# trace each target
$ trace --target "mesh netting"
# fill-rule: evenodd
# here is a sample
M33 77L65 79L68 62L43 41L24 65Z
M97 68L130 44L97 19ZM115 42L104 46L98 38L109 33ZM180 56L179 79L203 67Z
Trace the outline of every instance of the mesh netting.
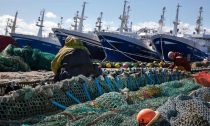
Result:
M23 61L22 60L20 57L12 56L14 57L8 56L3 56L1 53L0 56L0 71L4 72L7 71L13 72L16 71L29 71L30 69L30 67Z
M138 112L142 109L147 108L156 109L167 101L169 97L173 97L178 95L179 94L189 94L193 90L199 88L193 81L185 79L185 80L169 82L159 85L154 85L157 89L161 88L161 91L155 91L159 93L159 95L152 93L154 90L154 86L148 86L144 87L145 90L147 89L148 93L153 94L149 98L143 97L140 95L144 90L140 90L133 92L128 92L128 96L122 92L123 93L114 92L106 93L101 96L97 98L93 101L71 106L66 108L65 111L55 115L48 116L37 124L37 126L42 125L69 125L73 126L86 125L98 125L105 126L110 125L112 126L117 125L121 126L122 125L126 126L129 125L133 125L133 126L137 125L135 118ZM165 94L163 90L167 89L173 91L177 89L177 95ZM176 87L174 85L182 83L181 85ZM186 88L185 92L181 91ZM191 86L193 88L188 88Z
M54 59L55 55L49 53L43 52L37 49L33 49L27 46L23 48L17 48L13 45L8 45L2 52L0 55L0 71L29 71L30 69L35 70L39 70L41 69L46 70L50 70L51 68L51 61Z
M67 112L60 117L65 118L65 119L58 122L55 121L55 123L66 123L77 124L89 122L87 121L81 122L81 120L88 120L89 117L94 119L93 123L99 123L100 118L95 120L99 115L104 114L101 118L105 120L106 114L104 115L107 112L111 117L108 122L117 116L116 117L116 121L120 118L128 118L128 116L135 116L134 114L141 109L149 106L155 109L165 102L169 98L167 97L176 96L181 93L186 94L193 90L199 87L192 80L172 81L170 80L175 80L175 76L179 75L177 79L185 78L187 75L179 71L172 71L165 69L163 70L159 70L159 72L154 72L157 70L150 70L143 72L136 71L120 72L113 74L111 72L107 75L102 76L95 78L88 78L82 75L53 84L48 84L34 88L26 87L20 90L14 91L7 95L0 97L0 120L11 123L11 120L16 121L22 120L22 122L31 122L26 118L32 117L33 123L41 119L38 115L42 115L47 114L58 111L64 109L68 110L67 107L68 106L84 102L94 100L91 104L79 104L79 109L76 105L73 107L71 112ZM162 81L157 82L157 78L161 79L162 76L164 76L163 82L166 81L171 81L160 85L156 85L156 83L160 84ZM75 107L77 112L72 116ZM126 125L126 123L123 119L122 125ZM130 122L137 122L130 118ZM105 93L118 91L114 93L105 94ZM54 121L49 120L50 123L54 123ZM136 92L130 92L135 90L139 90ZM153 73L159 73L157 74L151 74ZM118 117L119 114L122 117ZM73 119L69 119L70 116ZM149 86L142 87L146 85ZM96 116L95 114L100 114ZM123 94L117 93L120 92ZM107 121L103 123L107 123ZM68 116L64 115L67 114Z
M155 80L155 78L150 77L143 74L137 72L129 75L128 74L120 73L114 76L109 75L105 76L101 76L94 79L92 78L88 78L84 76L73 77L72 79L62 81L52 85L37 86L36 88L27 87L13 92L9 95L7 95L0 97L0 111L2 111L0 118L2 120L6 120L10 119L12 120L16 120L37 115L43 114L56 111L61 109L65 109L67 105L68 106L79 103L92 100L96 98L105 93L115 91L119 91L127 87L130 90L138 90L142 86L146 85L147 81L145 80ZM186 75L180 73L180 78L184 78ZM170 76L170 74L165 74L165 76ZM149 85L153 85L151 82Z
M177 97L176 98L170 99L162 106L157 109L168 121L170 121L171 124L176 126L181 125L197 125L199 124L203 126L209 123L210 125L210 105L206 102L201 99L202 98L186 96L181 95Z

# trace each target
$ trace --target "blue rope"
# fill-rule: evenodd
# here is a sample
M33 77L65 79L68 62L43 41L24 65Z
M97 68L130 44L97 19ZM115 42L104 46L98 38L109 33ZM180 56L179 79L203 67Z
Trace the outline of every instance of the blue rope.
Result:
M102 95L103 94L100 86L98 80L98 78L96 78L95 81L99 94L100 95Z
M67 107L55 101L52 101L51 103L61 109L65 110Z
M74 100L78 103L82 103L78 100L80 99L78 99L71 94L70 91L67 91L66 94L68 97Z
M86 86L86 85L85 81L82 86L86 96L87 97L90 102L91 100L91 98Z
M168 81L166 79L166 70L164 70L163 74L164 82Z
M138 77L136 83L137 87L140 87L141 77Z
M107 77L105 77L105 80L108 87L111 92L113 91L111 85L110 79Z
M139 81L140 80L140 84L144 81L145 81L146 77L145 77L145 74L144 74L140 77ZM144 83L145 84L145 83ZM141 86L141 85L140 85Z
M127 82L127 88L132 90L131 83L131 77L129 75Z
M119 82L119 78L117 76L113 79L115 80L115 84L119 91L120 87L121 89Z
M175 76L176 74L176 80L179 80L178 76L178 72L176 70Z
M171 81L175 80L173 79L173 75L171 71L170 73Z
M157 74L157 71L155 71L156 81L157 79L158 84L160 84L160 81Z
M181 75L180 74L182 73L178 72L178 79L181 79Z
M149 72L148 75L149 80L149 84L152 84L153 83L153 79L151 77L152 74Z

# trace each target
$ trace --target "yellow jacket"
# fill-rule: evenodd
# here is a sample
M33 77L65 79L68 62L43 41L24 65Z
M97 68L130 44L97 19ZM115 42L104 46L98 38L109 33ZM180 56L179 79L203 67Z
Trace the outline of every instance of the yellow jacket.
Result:
M83 44L79 39L74 37L68 36L65 41L65 43L64 47L60 49L58 53L57 53L55 57L51 63L51 69L54 73L55 75L57 72L57 70L61 67L61 63L62 59L66 56L65 55L75 50L76 49L83 49L85 50L90 54L87 48L83 46Z

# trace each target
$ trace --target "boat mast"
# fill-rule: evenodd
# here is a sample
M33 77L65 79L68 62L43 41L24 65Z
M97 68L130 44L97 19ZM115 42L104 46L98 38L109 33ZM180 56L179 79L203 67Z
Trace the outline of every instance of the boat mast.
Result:
M9 30L8 29L11 21L12 20L8 18L7 21L5 29L5 36L7 36L9 32Z
M60 23L58 23L58 28L62 29L63 21L63 17L60 18Z
M16 25L18 12L17 10L15 16L13 23L13 25L11 27L11 33L15 33Z
M83 5L83 7L81 15L79 24L78 29L79 32L82 32L83 24L83 22L85 19L84 15L86 2L84 2Z
M102 27L102 20L103 12L100 12L100 16L97 18L96 27L98 28L98 32L100 32Z
M127 8L126 18L125 22L125 26L124 30L128 32L129 30L128 26L129 20L128 22L129 17L130 7L129 5Z
M72 19L74 19L74 23L75 24L71 25L74 29L76 31L78 27L78 23L79 15L79 11L77 11L75 17Z
M200 35L202 23L202 17L203 7L201 6L199 10L199 15L197 20L196 21L196 27L195 29L198 35L199 33Z
M130 27L129 32L132 32L132 28L133 24L134 23L130 22Z
M161 19L159 20L159 24L160 28L159 26L159 32L162 33L162 29L164 25L165 15L165 13L166 7L163 7L162 12Z
M174 25L173 34L175 36L177 36L177 31L179 23L179 17L178 19L179 15L179 8L181 7L178 3L177 7L176 16L174 23L173 21Z
M45 10L44 9L40 12L41 18L41 20L39 16L38 21L36 25L37 26L39 27L38 35L36 36L41 37L42 37L42 33L43 29L44 25L43 27L44 18ZM40 22L40 23L39 24L39 22Z
M121 15L119 19L121 20L121 25L119 31L120 29L120 33L123 33L123 31L126 21L126 12L127 2L129 2L125 0L124 2L123 15Z

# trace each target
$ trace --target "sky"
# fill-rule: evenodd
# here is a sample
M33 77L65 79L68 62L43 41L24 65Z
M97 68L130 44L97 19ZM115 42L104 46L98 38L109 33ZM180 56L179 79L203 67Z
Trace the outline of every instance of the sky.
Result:
M38 18L42 9L46 9L45 10L44 34L46 35L50 32L52 27L57 27L57 25L60 21L60 17L63 17L63 27L69 30L72 23L73 25L73 18L77 10L80 12L82 11L82 5L85 0L0 0L1 5L0 12L0 34L4 34L7 19L9 18L13 19L16 11L18 11L18 17L16 33L31 34L37 35L38 29L35 25ZM165 20L164 25L165 23L164 31L170 31L173 27L173 23L172 23L175 19L176 11L176 7L178 3L181 5L179 16L180 26L178 27L184 31L182 32L192 33L194 30L195 24L200 6L203 6L203 15L202 28L207 30L210 34L210 0L128 0L131 9L129 21L133 21L133 29L138 30L145 27L153 28L157 28L161 13L164 6L166 7ZM103 12L103 29L116 30L120 25L119 15L122 15L123 9L124 0L86 0L87 3L85 13L86 19L84 22L84 31L90 31L94 29L96 20L100 13Z

